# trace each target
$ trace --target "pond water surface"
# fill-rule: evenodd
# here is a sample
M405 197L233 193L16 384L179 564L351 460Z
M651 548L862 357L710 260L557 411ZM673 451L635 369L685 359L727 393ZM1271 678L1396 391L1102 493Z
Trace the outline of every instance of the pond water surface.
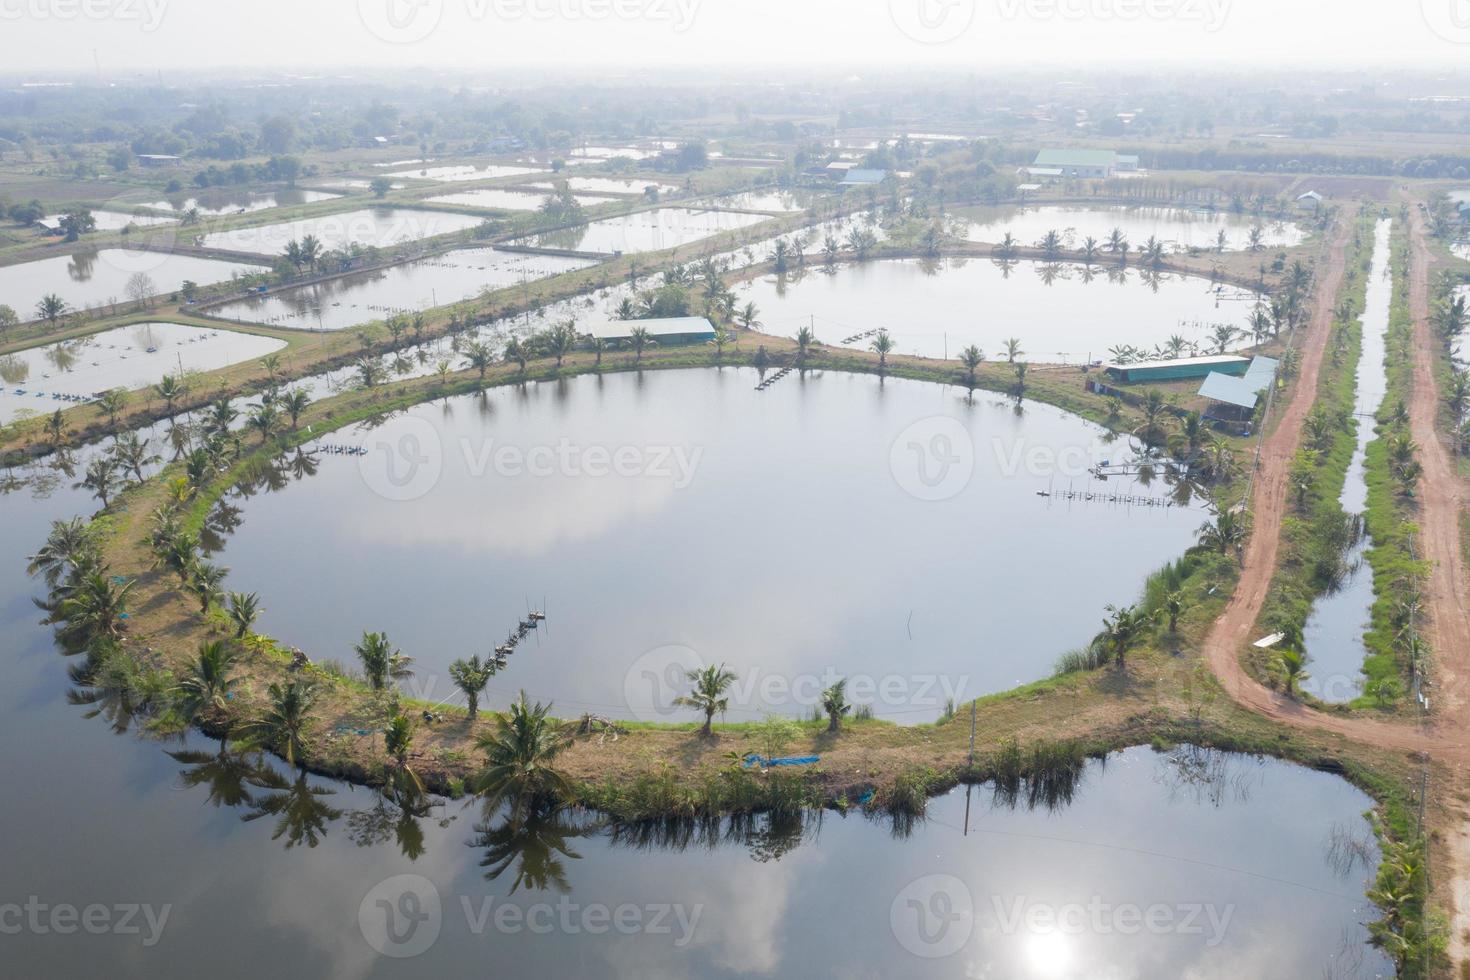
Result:
M487 290L496 290L594 265L594 260L561 256L507 252L488 247L455 250L383 269L349 275L256 297L250 297L211 308L209 314L232 319L311 329L342 329L400 312L411 312L469 299Z
M57 294L73 309L88 309L127 303L129 278L140 272L150 276L159 295L174 292L187 280L204 285L263 271L264 267L177 254L118 248L79 248L68 255L0 267L0 301L12 307L22 319L35 317L37 303L47 294Z
M129 325L71 340L0 356L0 421L8 421L19 410L49 413L73 403L53 398L55 394L89 396L114 388L138 389L158 382L164 375L190 371L211 371L263 356L286 346L285 341L227 330L207 329L167 322L148 322Z
M622 195L642 195L647 187L652 186L656 187L659 193L673 193L679 190L677 186L639 178L579 177L559 178L556 182L539 182L526 185L540 189L552 189L556 183L565 183L571 191L580 192Z
M421 179L448 182L459 182L535 174L542 174L547 171L538 168L503 165L488 164L483 166L469 165L448 165L390 172L387 176L394 178Z
M441 195L428 198L426 203L433 203L510 210L535 211L548 198L546 193L490 188L482 188L450 194ZM575 201L587 207L610 203L609 198L574 195Z
M598 253L658 251L694 242L720 233L753 225L767 219L762 215L723 211L697 210L686 208L659 208L632 214L597 220L584 225L535 235L519 240L518 244L539 247Z
M452 213L389 207L375 207L366 209L287 222L214 232L201 236L203 246L266 255L282 254L290 242L312 234L320 241L324 252L354 245L383 248L393 245L467 230L480 224L484 218Z
M996 243L1009 231L1022 246L1034 246L1048 231L1057 231L1063 238L1065 248L1080 248L1089 235L1102 245L1115 227L1122 230L1135 252L1151 235L1178 251L1191 248L1216 249L1219 231L1226 231L1226 250L1246 249L1252 227L1261 227L1263 247L1276 248L1301 244L1306 234L1297 224L1265 216L1255 216L1224 211L1198 211L1182 208L1079 205L1048 205L1016 208L992 208L962 213L971 219L965 236L973 241Z
M1076 362L1106 358L1108 348L1123 344L1150 349L1177 333L1190 342L1208 345L1211 325L1224 322L1243 329L1255 295L1232 287L1218 287L1204 279L1148 272L1023 261L1003 265L987 259L921 259L881 260L824 268L809 257L805 273L780 279L766 276L740 289L739 303L755 302L766 332L791 336L802 326L813 326L820 342L837 345L857 336L847 345L867 349L873 330L888 329L900 353L954 358L964 346L976 343L991 360L1004 353L1004 339L1015 336L1022 340L1023 360Z
M347 659L364 630L384 630L438 680L433 698L450 696L442 672L457 657L489 652L532 604L549 604L550 629L531 638L490 690L496 704L521 687L570 711L593 710L617 717L672 716L665 691L644 674L683 659L729 663L750 685L730 707L732 720L759 719L767 710L802 713L817 695L810 685L833 670L877 682L894 677L895 691L869 696L877 715L910 722L938 716L948 695L960 699L1048 676L1059 654L1092 638L1108 603L1132 601L1148 573L1185 551L1204 516L1198 507L1062 506L1036 496L1049 486L1087 485L1090 464L1128 453L1095 426L1046 406L1011 402L928 384L842 375L793 376L760 393L754 368L585 377L424 405L379 426L334 433L327 442L365 445L369 457L324 457L318 473L281 491L235 499L244 521L219 560L233 568L230 588L263 592L262 630L323 659ZM411 442L423 464L389 458ZM1172 492L1161 484L1132 491L1164 498Z
M212 188L189 195L178 195L145 203L138 206L180 212L194 209L205 215L216 216L225 214L246 213L278 207L297 206L335 198L341 195L322 191L303 189L288 189L266 192L220 188Z

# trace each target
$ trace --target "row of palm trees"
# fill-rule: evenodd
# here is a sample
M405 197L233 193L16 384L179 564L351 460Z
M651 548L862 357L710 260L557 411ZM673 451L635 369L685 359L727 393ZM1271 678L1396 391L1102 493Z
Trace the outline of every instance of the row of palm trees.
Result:
M685 678L691 685L690 691L675 698L673 703L678 706L691 708L702 713L704 718L700 731L706 738L713 735L713 720L717 714L723 716L728 710L730 701L728 693L739 676L722 664L686 670ZM828 733L840 733L842 721L854 708L846 696L847 678L840 678L824 690L821 699L822 710L828 717Z

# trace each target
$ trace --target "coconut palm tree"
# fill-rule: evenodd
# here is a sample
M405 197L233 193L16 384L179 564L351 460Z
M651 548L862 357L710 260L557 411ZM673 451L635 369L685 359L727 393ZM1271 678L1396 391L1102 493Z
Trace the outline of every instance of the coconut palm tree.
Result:
M1125 667L1126 654L1137 642L1143 631L1151 620L1151 616L1138 606L1117 607L1109 604L1106 608L1109 615L1104 620L1103 629L1098 635L1098 640L1111 650L1114 656L1116 665L1120 668Z
M828 732L836 734L840 731L842 718L851 711L851 706L845 697L846 679L842 677L824 691L822 695L822 709L828 716Z
M148 452L149 440L141 438L134 432L128 432L119 436L113 445L112 454L119 470L124 473L131 473L135 481L140 484L144 482L144 469L160 461L161 457Z
M736 674L722 664L686 671L686 679L694 685L690 693L673 699L675 705L693 708L704 713L705 718L701 731L706 736L712 735L712 719L717 712L722 715L728 710L729 700L725 695L737 678Z
M1308 659L1305 653L1294 649L1282 649L1276 659L1276 666L1278 671L1282 676L1285 693L1294 700L1298 694L1300 682L1307 680L1310 676L1305 669Z
M1012 337L1005 340L1004 343L1006 350L1006 358L1008 363L1014 364L1019 356L1025 352L1021 348L1019 338Z
M748 302L739 312L737 316L740 326L746 330L752 330L760 326L759 315L759 310L757 306L754 302Z
M1092 236L1087 236L1084 241L1082 249L1082 256L1085 264L1091 265L1096 259L1100 249L1100 245L1097 239Z
M504 353L504 359L508 362L514 362L518 364L520 374L524 377L526 373L530 355L529 346L516 337L511 337L506 346Z
M1003 236L1001 242L997 245L995 250L1001 259L1010 259L1014 257L1018 250L1019 244L1017 240L1008 229Z
M263 715L244 726L243 732L247 737L280 753L289 765L295 766L303 756L310 727L310 714L317 696L316 682L302 678L297 678L287 683L272 683L268 688L267 709Z
M816 343L815 334L811 327L806 326L799 328L795 338L797 346L796 362L799 366L805 364L811 349Z
M879 365L880 373L886 369L886 358L893 350L896 345L891 336L886 329L879 329L870 345L870 349L879 355L880 361Z
M729 342L730 338L730 334L723 324L716 324L714 328L714 337L706 344L715 348L717 363L722 362L724 348Z
M976 380L976 373L979 367L984 360L984 353L973 343L960 351L959 358L966 371L967 382L972 388Z
M449 675L455 686L465 695L469 720L472 725L477 716L479 700L490 679L497 673L498 668L493 659L482 662L477 654L467 660L462 658L455 661L449 666Z
M202 712L222 712L230 698L235 678L234 666L236 657L235 648L222 641L214 640L200 643L196 656L188 665L174 692L173 700L175 708L186 721L193 722Z
M95 538L88 523L80 516L62 521L54 521L45 543L28 558L27 574L33 576L41 574L49 588L54 588L65 578L72 577L80 568L95 566L99 560Z
M1177 633L1177 625L1179 616L1188 608L1188 594L1180 588L1169 592L1164 595L1161 607L1162 612L1167 616L1168 629L1171 634Z
M1134 433L1147 442L1154 443L1161 441L1163 433L1163 420L1167 414L1168 404L1162 392L1153 388L1146 390L1140 404L1143 420Z
M483 384L487 370L494 362L494 356L492 348L487 344L478 340L473 340L464 349L464 355L469 362L469 366L477 370L479 381Z
M126 405L127 393L125 389L119 388L113 388L104 392L97 400L98 408L108 415L110 425L116 428L118 416Z
M364 632L361 641L354 645L354 650L362 666L366 679L373 690L382 690L388 685L391 675L391 666L396 657L401 657L400 653L393 648L386 633L372 632Z
M1248 520L1243 513L1232 510L1226 510L1217 514L1213 521L1202 524L1197 533L1197 542L1200 547L1225 555L1233 550L1239 553L1248 533Z
M407 717L397 713L389 722L384 732L385 750L391 761L387 776L387 782L390 796L402 806L407 807L424 795L425 787L422 777L411 767L408 760L413 738L412 725Z
M474 791L485 799L487 809L509 803L512 823L518 823L547 804L555 804L571 795L571 784L553 764L558 756L570 743L570 737L548 717L550 705L530 704L523 690L507 713L497 716L494 731L477 736L476 746L486 757L487 765L473 780Z
M569 320L556 324L548 333L546 342L548 352L554 356L557 370L562 368L564 357L574 350L578 337L575 327L575 321Z
M100 500L104 510L109 506L111 497L118 487L116 462L110 457L98 456L89 463L83 480L73 485L77 489L87 489Z
M172 416L175 402L185 395L185 388L181 380L176 375L165 375L160 381L153 386L154 393L165 401L167 415Z
M205 561L194 561L188 571L186 587L199 600L202 614L207 614L214 603L220 600L224 594L222 584L228 572L227 568Z
M1048 230L1037 243L1037 247L1041 249L1044 258L1048 261L1054 261L1060 253L1062 245L1060 234L1055 230Z
M652 346L657 346L657 342L653 338L646 327L639 326L632 329L629 336L629 341L635 355L634 364L640 364L645 349Z
M55 294L47 294L41 298L37 305L38 318L43 319L53 326L68 310L68 306L60 296Z
M1116 254L1122 253L1126 255L1128 248L1128 241L1126 236L1120 227L1115 227L1110 233L1104 247L1109 253Z
M1259 225L1253 225L1249 230L1247 237L1247 247L1250 252L1258 252L1264 250L1264 229Z
M227 596L229 617L236 627L236 639L243 639L252 629L255 621L263 610L258 593L229 592Z
M75 637L102 637L115 638L121 635L127 614L127 598L136 583L132 579L118 584L105 570L94 570L82 575L77 583L69 589L57 605L53 620L66 623L66 634Z
M297 429L300 417L311 403L311 399L307 391L297 388L286 392L279 401L280 406L287 414L290 420L290 427L293 431Z

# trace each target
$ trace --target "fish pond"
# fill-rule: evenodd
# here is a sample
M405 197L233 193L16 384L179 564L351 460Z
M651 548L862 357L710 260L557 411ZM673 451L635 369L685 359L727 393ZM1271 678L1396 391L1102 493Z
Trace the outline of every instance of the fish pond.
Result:
M110 248L78 248L70 254L0 267L0 301L12 307L22 319L36 316L36 306L44 295L59 295L70 309L89 309L116 306L129 300L129 282L137 273L148 276L157 295L175 292L188 280L205 285L265 271L265 267L140 249Z
M1226 233L1225 250L1243 250L1250 246L1252 229L1259 228L1261 248L1276 248L1299 245L1307 233L1296 223L1271 217L1216 210L1194 210L1182 208L1079 205L1044 205L1018 208L990 208L962 210L957 213L968 221L965 236L972 241L998 243L1009 232L1021 246L1035 246L1049 231L1057 231L1065 248L1080 249L1088 236L1095 238L1101 247L1115 229L1120 229L1135 252L1152 235L1173 251L1217 249L1221 232Z
M463 231L476 227L483 219L478 217L445 212L388 207L375 207L337 214L214 232L201 236L204 247L274 256L283 252L291 241L314 235L325 251L356 246L383 248L395 245Z
M258 296L248 297L210 308L209 313L223 318L307 329L342 329L403 312L410 312L461 301L481 294L592 266L596 261L582 258L503 251L489 247L459 249L381 269L352 274Z
M534 235L518 240L517 244L534 247L596 253L659 251L701 240L725 232L749 226L767 220L764 215L670 207L662 208L598 220L582 225Z
M298 206L336 198L340 195L324 191L296 188L265 192L220 188L213 188L189 194L174 195L164 199L144 203L138 206L164 211L185 212L192 210L208 216L247 213L279 207Z

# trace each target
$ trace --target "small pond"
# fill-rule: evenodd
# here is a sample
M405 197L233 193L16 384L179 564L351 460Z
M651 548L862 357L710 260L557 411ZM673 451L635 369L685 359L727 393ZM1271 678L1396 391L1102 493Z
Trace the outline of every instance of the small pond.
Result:
M965 236L973 241L999 243L1009 231L1022 246L1034 246L1048 231L1058 231L1068 248L1080 248L1088 236L1094 237L1101 246L1115 228L1121 229L1134 251L1152 235L1178 252L1192 247L1207 250L1216 248L1220 231L1226 232L1226 250L1242 250L1248 246L1252 227L1261 228L1263 248L1276 248L1301 244L1306 232L1297 224L1266 216L1166 207L1140 207L1081 205L1048 205L1018 208L986 208L959 212L970 219Z
M506 210L533 211L539 209L549 194L527 191L492 188L484 188L430 197L425 203L434 203ZM577 202L587 207L610 203L609 198L573 195Z
M506 165L488 164L483 166L469 165L448 165L390 172L387 176L393 178L418 179L448 182L460 182L536 174L543 174L547 171L536 168Z
M355 245L380 248L467 230L480 224L483 218L453 213L390 207L375 207L293 221L214 232L202 236L202 243L207 247L272 256L281 254L290 242L312 234L321 242L323 252Z
M686 208L659 208L632 214L597 220L583 225L535 235L519 240L518 244L537 247L597 253L659 251L701 240L720 233L745 227L767 220L763 215L721 211L697 210Z
M246 213L278 207L297 206L335 198L341 195L322 191L297 188L266 192L220 188L212 188L207 190L172 196L138 205L143 207L180 212L195 210L206 216Z
M255 297L249 297L210 308L209 314L232 319L306 329L342 329L402 312L411 312L469 299L485 291L491 291L587 267L596 263L590 259L510 252L487 247L460 249L382 269L357 273Z

